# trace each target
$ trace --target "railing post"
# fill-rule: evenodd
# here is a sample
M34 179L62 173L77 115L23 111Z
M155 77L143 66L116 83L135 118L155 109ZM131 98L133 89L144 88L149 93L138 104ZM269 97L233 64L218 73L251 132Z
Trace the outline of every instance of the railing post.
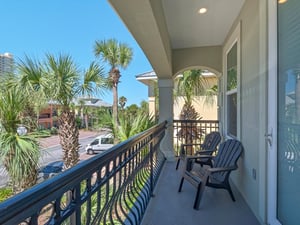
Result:
M153 193L154 189L153 191L154 187L154 171L153 173L154 169L153 156L153 140L152 140L149 145L150 157L150 193L152 194L150 194L152 198L154 195Z

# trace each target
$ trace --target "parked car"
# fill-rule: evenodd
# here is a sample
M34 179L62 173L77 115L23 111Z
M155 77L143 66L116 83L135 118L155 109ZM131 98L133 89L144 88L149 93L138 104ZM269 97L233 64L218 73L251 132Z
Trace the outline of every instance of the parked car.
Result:
M49 178L61 172L62 172L63 166L63 161L56 161L52 162L48 164L40 169L39 173L41 173L44 180Z
M113 147L114 140L113 135L109 133L110 134L104 134L97 137L89 144L87 145L85 149L87 154L93 154L97 152L101 152L106 150L112 147Z

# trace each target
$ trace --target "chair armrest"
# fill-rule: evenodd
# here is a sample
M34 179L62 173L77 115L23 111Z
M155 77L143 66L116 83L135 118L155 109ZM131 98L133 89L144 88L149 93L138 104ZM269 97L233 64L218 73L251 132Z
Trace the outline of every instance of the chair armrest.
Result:
M196 156L188 156L187 155L186 160L190 160L203 159L210 159L215 158L211 155L197 155L199 156L194 155Z
M222 172L231 171L237 169L237 166L232 166L230 167L221 167L211 168L207 168L207 170L210 174L218 172Z
M199 150L201 151L196 151L196 154L202 155L205 154L210 154L214 152L216 150Z
M205 159L205 160L213 158L213 156L209 155L199 155L201 156L197 155L199 156L187 156L185 159L185 163L183 168L183 172L187 171L191 171L193 167L193 165L196 159L197 160Z
M192 143L194 144L181 144L180 150L180 154L185 156L186 154L187 156L187 148L186 150L187 147L200 146L200 149L202 144ZM192 152L191 152L190 155L194 153Z
M188 144L181 144L182 147L191 146L200 146L203 144L197 143L190 143Z

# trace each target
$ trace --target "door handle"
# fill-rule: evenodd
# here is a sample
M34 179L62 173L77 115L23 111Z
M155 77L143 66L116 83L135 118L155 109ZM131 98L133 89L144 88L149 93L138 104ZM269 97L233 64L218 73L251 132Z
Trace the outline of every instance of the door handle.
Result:
M273 138L272 132L272 128L270 132L271 133L267 133L264 135L266 140L267 140L268 143L271 148L272 144Z

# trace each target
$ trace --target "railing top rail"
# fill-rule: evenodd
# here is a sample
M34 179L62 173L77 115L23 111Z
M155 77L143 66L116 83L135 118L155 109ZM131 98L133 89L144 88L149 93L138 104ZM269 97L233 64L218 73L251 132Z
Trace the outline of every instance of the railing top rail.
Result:
M188 122L203 123L219 123L219 120L201 120L203 119L199 120L181 120L177 119L179 120L173 120L174 124L175 122L177 123Z

